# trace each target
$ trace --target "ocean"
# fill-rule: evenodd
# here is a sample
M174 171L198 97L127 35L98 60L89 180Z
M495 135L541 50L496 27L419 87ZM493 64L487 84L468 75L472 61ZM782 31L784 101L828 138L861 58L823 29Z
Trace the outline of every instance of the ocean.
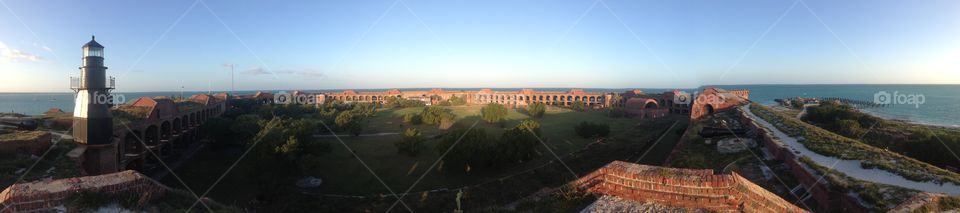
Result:
M889 101L891 105L884 107L869 108L863 109L869 113L886 118L901 120L923 124L956 127L960 126L960 85L724 85L715 87L727 89L750 89L750 100L770 106L776 104L775 99L794 97L834 97L874 102L877 97L879 102ZM73 111L73 93L0 93L0 112L15 112L30 115L38 115L53 107L59 108L65 111ZM180 96L180 91L168 92L120 92L114 94L122 94L125 100L129 101L141 97L170 96ZM594 92L622 92L630 89L609 89L593 88L583 90ZM668 89L645 88L640 88L646 93L659 93ZM536 90L549 91L565 91L569 88L532 88ZM207 92L195 91L183 92L184 97ZM480 88L444 88L448 90L477 90ZM236 91L236 95L252 94L257 91ZM520 88L494 88L500 91L514 91ZM384 89L356 89L356 91L381 91ZM429 90L429 88L409 88L404 90ZM341 91L339 90L305 90L310 92L323 91ZM682 89L689 93L699 89Z
M887 106L861 109L868 113L884 118L902 120L914 123L930 125L960 127L960 85L732 85L728 86L715 86L726 89L750 89L750 100L770 106L776 104L775 99L794 97L814 98L819 97L833 97L881 103L891 103Z

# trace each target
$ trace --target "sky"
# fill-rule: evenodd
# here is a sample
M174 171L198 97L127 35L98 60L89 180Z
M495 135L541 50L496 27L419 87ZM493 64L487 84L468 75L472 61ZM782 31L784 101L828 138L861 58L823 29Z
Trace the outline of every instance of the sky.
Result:
M960 84L960 1L948 0L729 0L461 0L233 1L217 0L143 1L104 0L84 1L0 0L0 92L69 92L69 76L79 76L81 48L93 34L104 47L108 75L117 77L117 92L231 90L231 72L236 90L342 89L347 88L543 88L691 88L703 85L769 84Z

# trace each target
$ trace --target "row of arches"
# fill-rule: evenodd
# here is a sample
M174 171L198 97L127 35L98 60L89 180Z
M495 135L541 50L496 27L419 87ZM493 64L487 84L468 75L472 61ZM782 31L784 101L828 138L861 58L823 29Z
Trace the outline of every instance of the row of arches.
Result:
M331 100L338 100L347 102L348 101L371 102L382 102L386 100L391 97L402 98L402 95L337 95L331 96Z
M489 103L512 104L520 102L529 103L537 102L544 103L548 105L569 105L577 101L583 102L589 106L593 106L602 105L606 101L604 96L600 95L576 95L578 96L570 95L526 95L518 94L516 95L477 95L475 99L476 100L481 103Z
M119 161L124 169L148 172L155 167L162 160L174 160L179 157L180 153L195 144L200 139L201 133L198 127L205 123L211 118L221 115L225 109L225 104L219 104L212 107L203 109L188 113L170 117L144 125L140 128L122 132L117 153Z
M571 105L574 101L579 101L583 102L589 106L603 106L607 102L605 95L565 95L561 94L555 95L535 95L513 94L462 94L461 96L474 103L478 103L483 104L490 103L511 104L540 102L549 105L562 105L566 106ZM384 103L389 97L403 98L398 94L396 95L328 95L327 99L332 100L336 100L348 102L375 102ZM431 96L430 101L441 101Z

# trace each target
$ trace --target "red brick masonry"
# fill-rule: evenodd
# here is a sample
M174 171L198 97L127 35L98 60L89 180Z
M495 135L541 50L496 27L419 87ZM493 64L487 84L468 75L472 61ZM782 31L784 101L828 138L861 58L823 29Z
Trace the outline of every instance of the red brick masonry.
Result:
M670 206L705 209L713 211L772 212L808 212L773 194L735 173L728 175L721 174L716 175L709 169L705 170L683 169L641 165L619 161L615 161L581 178L575 182L576 186L589 192L619 197L640 202L653 202Z
M0 153L9 154L25 154L42 155L52 144L52 137L50 133L44 133L38 137L32 139L20 140L12 140L0 141ZM13 134L18 134L16 133L10 133Z
M143 198L154 198L162 195L168 188L152 179L134 171L129 170L125 171L96 176L90 176L15 184L0 192L0 213L25 212L48 212L68 201L70 197L76 193L84 191L90 191L108 194L130 193L139 195Z

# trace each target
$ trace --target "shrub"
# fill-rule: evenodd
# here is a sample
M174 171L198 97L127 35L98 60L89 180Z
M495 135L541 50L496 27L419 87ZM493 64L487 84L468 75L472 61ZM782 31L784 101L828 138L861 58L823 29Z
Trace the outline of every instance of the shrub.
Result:
M403 117L403 122L408 124L417 125L418 125L422 123L422 116L418 113L412 113L408 114L405 114Z
M535 149L540 139L537 138L540 133L540 124L532 119L524 119L517 126L504 132L495 147L497 155L494 163L501 164L507 164L529 160L534 158L536 152Z
M540 125L537 121L530 119L524 119L514 128L520 129L526 131L535 133L536 135L540 135Z
M404 132L400 141L394 143L400 153L404 153L410 156L416 156L420 151L422 147L425 140L419 130L415 128L407 128Z
M586 104L584 102L580 101L573 101L571 105L571 109L576 110L574 111L579 111L581 112L586 110L587 108Z
M546 108L545 104L539 102L535 102L528 105L527 110L531 117L540 118L542 118L545 112Z
M443 167L454 168L447 171L461 171L468 166L477 167L490 165L492 157L497 154L493 152L495 144L486 133L483 128L475 128L470 130L462 129L456 129L443 136L440 142L436 145L436 149L441 153L443 153L450 149L449 153L443 158L444 165L450 165Z
M501 122L505 120L508 113L508 109L500 104L495 103L491 103L481 109L481 115L482 119L489 123L496 123Z
M464 105L466 104L466 100L464 98L453 95L449 100L449 103L452 105L457 106Z
M73 207L82 212L85 210L94 210L105 205L110 201L109 197L104 194L98 192L90 191L80 191L71 196L69 200L69 206Z
M336 118L335 122L340 130L345 130L349 131L352 135L358 136L362 129L362 125L360 124L362 117L354 112L352 111L347 111L340 113Z
M439 124L442 120L446 119L451 120L455 119L456 116L448 109L442 107L436 106L428 106L424 107L420 114L422 122L426 124Z
M576 133L580 136L584 138L597 137L605 137L609 135L610 130L609 125L605 124L597 124L585 121L581 122L581 123L574 127Z

